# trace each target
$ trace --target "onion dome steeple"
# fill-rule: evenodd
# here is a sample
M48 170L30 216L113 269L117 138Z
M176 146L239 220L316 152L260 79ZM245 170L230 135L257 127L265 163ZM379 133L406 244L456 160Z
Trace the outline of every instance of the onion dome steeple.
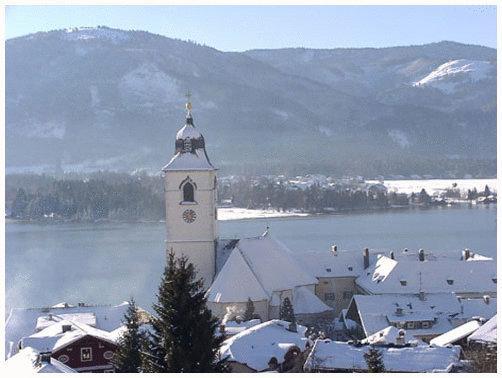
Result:
M195 128L192 113L192 105L190 101L190 91L187 94L187 102L185 106L187 111L185 125L176 133L175 150L175 155L167 165L163 169L164 171L174 169L178 170L185 169L200 169L204 170L211 169L215 169L210 162L205 149L205 143L203 135ZM186 160L190 164L180 164L180 160ZM179 168L173 168L179 166Z

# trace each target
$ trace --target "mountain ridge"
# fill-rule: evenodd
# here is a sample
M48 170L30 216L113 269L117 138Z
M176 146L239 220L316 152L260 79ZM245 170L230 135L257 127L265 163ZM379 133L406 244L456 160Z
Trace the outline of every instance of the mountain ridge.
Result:
M490 67L496 64L496 50L487 47L448 42L405 47L320 49L292 48L238 52L223 52L211 47L141 31L131 31L102 27L42 32L6 40L6 168L12 172L43 165L60 169L106 169L129 170L144 168L154 170L162 166L172 153L174 134L183 124L183 95L188 87L193 93L195 123L206 137L209 153L215 163L230 173L255 172L303 172L308 169L319 173L365 175L390 174L494 174L496 147L496 72L491 71L479 82L447 78L457 90L454 94L445 94L435 88L417 88L412 85L441 65L456 58L487 62Z

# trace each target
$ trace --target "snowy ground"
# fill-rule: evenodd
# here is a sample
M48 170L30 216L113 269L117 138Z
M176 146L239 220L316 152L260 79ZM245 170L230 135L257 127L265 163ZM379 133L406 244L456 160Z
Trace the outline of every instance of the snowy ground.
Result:
M487 184L492 191L496 190L497 179L434 179L430 180L388 180L384 181L384 184L389 190L408 194L420 192L423 187L429 194L433 194L436 192L440 192L452 188L453 183L457 183L457 187L462 192L466 191L470 189L476 188L478 192L483 191ZM367 183L377 183L380 181L372 180L368 180Z
M267 210L254 209L236 208L218 208L218 219L223 221L228 220L250 219L263 218L288 217L295 216L293 217L302 216L307 216L310 214L298 212L279 212L271 209Z

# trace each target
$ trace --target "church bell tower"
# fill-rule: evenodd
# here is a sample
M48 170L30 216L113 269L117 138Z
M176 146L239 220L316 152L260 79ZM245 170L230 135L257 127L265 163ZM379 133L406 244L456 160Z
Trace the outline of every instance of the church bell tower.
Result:
M205 289L209 288L215 276L216 262L216 247L218 236L216 198L217 188L216 169L212 165L206 153L204 137L194 126L191 104L189 98L186 107L187 112L185 125L176 133L175 154L169 162L163 169L166 216L166 229L167 233L166 248L167 254L172 249L177 256L184 255L193 263L198 273L198 277L203 278Z

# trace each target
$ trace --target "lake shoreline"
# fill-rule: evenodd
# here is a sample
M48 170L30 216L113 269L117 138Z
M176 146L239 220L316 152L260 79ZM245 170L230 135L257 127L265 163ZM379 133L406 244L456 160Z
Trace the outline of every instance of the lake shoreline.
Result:
M466 201L461 201L448 205L396 205L383 208L379 207L359 209L329 210L309 213L310 212L292 211L283 212L270 209L249 209L233 207L226 207L218 208L219 213L227 209L244 213L241 217L231 217L217 220L221 222L272 219L304 219L336 215L347 215L351 214L355 215L394 212L400 212L408 210L418 210L425 211L435 209L455 209L461 207L475 208L491 206L496 206L496 203L488 204L473 204ZM84 220L57 219L49 218L42 220L30 220L16 219L5 217L5 224L33 224L46 225L69 224L87 224L91 225L100 224L146 224L165 223L165 219L153 220L114 219ZM255 216L245 214L249 211L262 213Z

